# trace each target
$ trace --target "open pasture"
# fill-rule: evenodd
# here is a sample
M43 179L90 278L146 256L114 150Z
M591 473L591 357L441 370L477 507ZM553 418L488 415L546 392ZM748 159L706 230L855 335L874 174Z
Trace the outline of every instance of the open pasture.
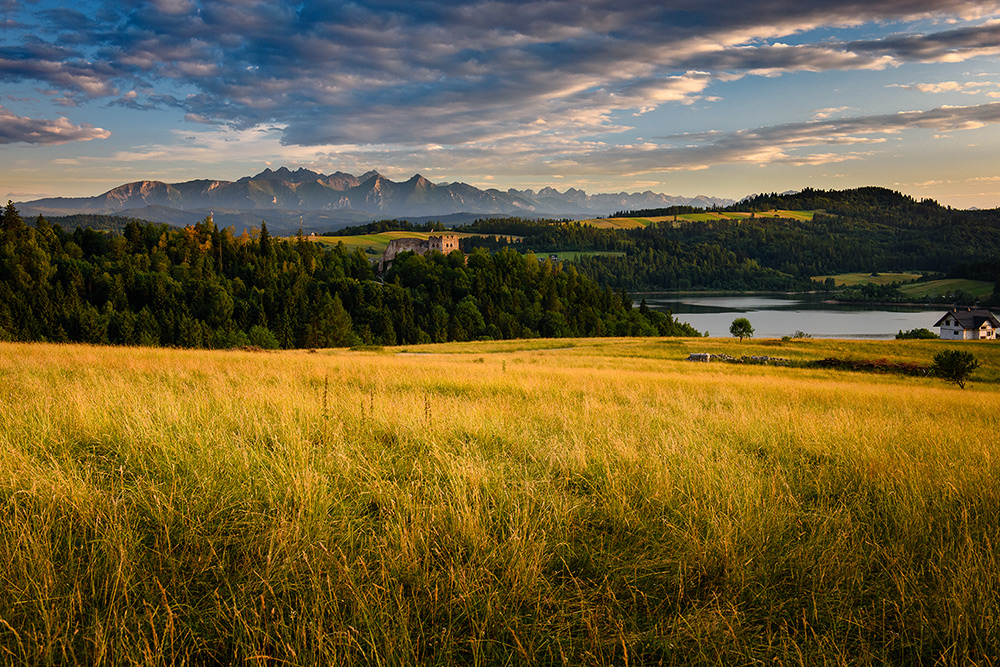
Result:
M482 342L363 351L203 351L0 343L0 664L540 665L996 665L1000 655L1000 457L997 452L1000 345L964 343L984 364L965 391L932 378L682 361L693 351L777 356L797 360L852 356L928 363L935 352L957 346L939 341L872 341L677 339L598 339Z
M735 220L748 219L752 216L756 218L781 218L805 221L811 221L817 211L772 210L752 214L743 212L719 211L707 211L695 213L679 214L675 216L654 216L643 218L603 218L579 221L583 224L604 228L611 228L628 229L638 227L645 227L653 223L666 222L702 222L718 220Z
M963 291L975 297L980 298L988 297L993 291L994 283L989 282L964 279L944 279L900 286L900 291L906 294L923 297L937 297L947 294L953 294L959 290Z
M546 255L553 254L561 261L571 261L578 257L593 256L624 256L625 252L613 251L561 251L553 253L538 253L541 255Z
M898 272L880 272L874 275L870 273L859 272L834 275L815 276L811 279L818 281L823 281L829 278L833 278L836 286L853 286L863 284L868 284L885 285L895 283L909 283L920 278L921 274L916 273Z
M425 240L433 235L439 236L444 233L461 237L475 236L474 234L447 232L424 232L402 231L392 231L382 233L346 236L323 236L311 237L313 241L326 246L335 246L340 242L344 243L348 250L360 249L371 254L383 254L391 240L401 238L417 238Z
M659 220L659 218L597 218L599 219L580 220L570 224L578 224L596 227L606 229L631 229L649 226L651 223Z

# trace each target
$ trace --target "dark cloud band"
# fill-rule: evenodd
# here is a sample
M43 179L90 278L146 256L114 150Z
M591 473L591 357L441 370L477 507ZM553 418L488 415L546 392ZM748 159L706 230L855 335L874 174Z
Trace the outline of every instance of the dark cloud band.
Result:
M135 110L175 106L189 118L243 129L272 123L283 126L285 143L303 145L366 143L415 145L502 141L529 133L580 137L623 129L610 117L617 112L643 112L668 103L688 103L702 98L714 81L755 74L885 67L903 61L933 62L1000 53L1000 25L986 23L924 35L906 34L882 40L779 44L778 40L826 26L834 28L874 21L908 22L926 18L977 19L1000 13L1000 2L976 0L904 0L888 3L835 0L767 0L753 3L753 11L735 11L731 2L697 0L651 3L646 0L550 0L533 3L495 0L448 3L379 0L351 3L329 0L248 3L243 0L134 0L60 12L20 10L18 20L32 32L10 31L9 43L0 46L0 80L39 82L68 103L102 98Z

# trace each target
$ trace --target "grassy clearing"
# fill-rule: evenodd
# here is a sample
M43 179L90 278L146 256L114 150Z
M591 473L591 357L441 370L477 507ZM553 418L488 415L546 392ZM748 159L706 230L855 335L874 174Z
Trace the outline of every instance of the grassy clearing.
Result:
M590 256L624 256L625 252L611 251L560 251L552 254L556 255L560 261L572 261L575 257Z
M960 290L979 298L988 297L993 291L994 284L989 282L963 279L947 279L919 282L914 282L922 276L915 273L880 273L875 276L864 272L834 275L814 276L813 280L823 281L829 278L833 278L837 286L851 286L863 284L873 284L884 285L894 283L909 283L899 286L900 292L918 299L925 298L934 298L953 293Z
M869 273L849 273L845 274L816 276L812 278L813 280L824 281L829 278L833 278L835 282L836 286L853 286L863 284L871 284L884 285L894 283L905 283L917 280L921 277L921 274L904 272L894 273L880 273L874 276Z
M0 661L10 664L595 664L993 665L1000 645L1000 518L1000 459L996 452L999 345L965 344L984 365L964 392L933 379L680 361L692 351L762 354L800 359L854 356L926 361L949 344L938 341L873 342L672 340L495 341L360 352L217 352L0 344Z
M979 298L987 297L993 292L994 284L989 282L961 279L945 279L901 286L899 290L905 294L917 297L937 297L961 290Z
M401 238L413 238L426 239L433 235L441 236L441 232L418 232L395 231L383 233L348 236L323 236L311 237L315 242L328 246L335 246L342 241L349 251L357 248L375 253L383 253L391 240ZM447 232L450 234L461 237L476 236L473 234Z
M752 214L743 212L724 212L707 211L699 213L681 214L675 216L663 216L643 218L605 218L579 221L583 224L604 228L616 228L625 229L648 226L649 224L661 222L685 222L723 220L737 220L750 218ZM757 218L786 218L805 221L811 221L817 211L772 210L765 212L754 213L753 216Z
M607 229L630 229L649 226L649 224L658 220L657 218L599 218L600 219L580 220L578 224Z

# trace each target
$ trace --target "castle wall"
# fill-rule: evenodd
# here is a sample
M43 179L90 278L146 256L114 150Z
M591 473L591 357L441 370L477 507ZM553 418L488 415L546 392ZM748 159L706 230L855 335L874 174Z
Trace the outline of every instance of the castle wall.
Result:
M441 236L432 236L425 240L414 238L403 238L391 240L384 253L379 265L379 272L383 271L397 255L403 252L413 252L424 255L431 251L437 251L446 254L459 249L459 237L454 235L445 235Z

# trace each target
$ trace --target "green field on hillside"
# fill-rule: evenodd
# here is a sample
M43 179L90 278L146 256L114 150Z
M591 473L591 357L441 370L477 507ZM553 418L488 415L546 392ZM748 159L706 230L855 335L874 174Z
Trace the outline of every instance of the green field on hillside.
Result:
M900 287L900 291L909 295L925 297L937 297L948 294L952 294L960 290L978 298L987 297L993 292L994 284L990 282L961 279L945 279L939 280L908 284Z
M645 227L653 222L658 220L658 218L599 218L597 219L581 220L576 222L580 224L606 229L632 229L640 227Z
M580 223L603 228L620 228L624 229L647 226L652 223L659 222L684 222L723 220L737 220L750 218L752 214L756 218L786 218L805 221L811 221L817 211L770 210L772 211L755 213L706 211L697 213L681 214L674 216L665 216L642 218L603 218L579 221Z
M993 293L994 283L964 279L945 279L916 282L922 275L915 273L879 273L875 275L861 272L835 275L831 276L826 275L812 277L816 281L824 281L829 278L833 278L837 287L847 287L866 284L888 285L886 284L901 283L899 291L916 299L933 299L954 293L959 290L978 298L988 297Z
M371 254L382 254L392 239L413 238L426 239L432 236L440 236L442 232L393 231L373 234L346 236L321 236L309 237L315 242L325 246L335 246L342 241L350 251L359 248ZM447 232L448 234L462 237L475 236L474 234Z
M851 286L863 284L870 284L885 285L895 283L908 283L916 280L920 278L922 274L901 272L899 273L885 273L879 272L876 276L869 273L860 272L835 275L831 276L827 275L813 277L812 279L818 281L824 281L829 278L833 278L837 287L846 286Z
M689 338L500 341L347 351L211 351L0 343L0 663L35 665L512 665L995 665L1000 659L1000 458L997 454L1000 344L905 341L751 340ZM782 357L798 362L832 357L929 364L937 351L970 350L983 364L964 391L935 378L793 367L685 362L692 351Z
M575 257L594 256L624 256L625 252L607 251L562 251L553 253L560 261L572 261ZM548 253L539 253L540 256L548 256Z

